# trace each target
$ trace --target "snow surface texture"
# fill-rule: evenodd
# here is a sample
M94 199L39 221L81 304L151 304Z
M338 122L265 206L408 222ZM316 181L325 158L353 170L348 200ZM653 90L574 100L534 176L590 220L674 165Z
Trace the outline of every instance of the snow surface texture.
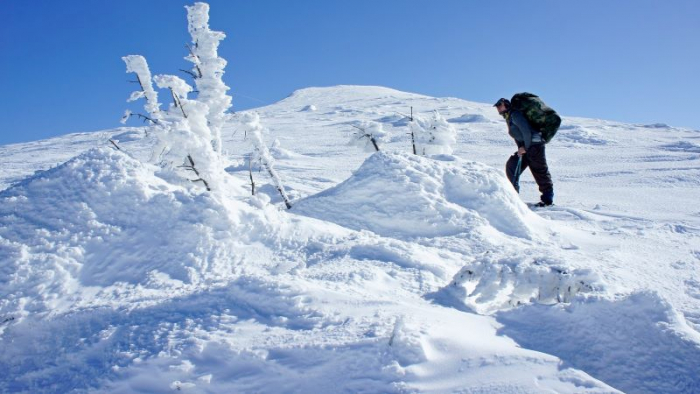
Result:
M570 117L547 149L557 191L555 207L532 212L521 201L537 201L536 186L527 172L521 179L522 195L516 195L501 172L505 161L516 149L492 106L448 98L434 98L377 87L342 87L301 89L279 103L255 110L274 143L269 150L281 179L272 180L258 164L253 169L258 195L247 196L249 146L241 113L222 127L223 151L233 152L226 187L215 193L206 193L200 183L182 183L170 172L147 162L158 141L144 128L124 128L71 135L31 143L0 146L6 166L0 176L0 352L0 392L264 392L412 392L519 393L570 392L691 393L700 391L700 240L700 209L697 205L700 132L669 127L639 126ZM428 120L436 109L457 131L452 153L426 157L412 155L408 108ZM357 122L381 122L385 140L377 154L347 145L348 133ZM285 210L275 182L283 182L294 208Z

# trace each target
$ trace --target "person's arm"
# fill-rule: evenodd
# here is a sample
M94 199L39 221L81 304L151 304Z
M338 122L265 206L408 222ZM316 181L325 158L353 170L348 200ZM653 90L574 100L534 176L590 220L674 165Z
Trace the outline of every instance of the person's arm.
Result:
M512 122L520 131L523 138L524 146L526 150L531 146L533 131L529 123L525 117L521 112L517 111L513 111L511 114L511 118Z

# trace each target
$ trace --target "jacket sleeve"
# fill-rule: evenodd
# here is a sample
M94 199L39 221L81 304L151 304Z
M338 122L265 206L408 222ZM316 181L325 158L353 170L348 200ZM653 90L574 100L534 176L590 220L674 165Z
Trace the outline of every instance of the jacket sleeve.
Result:
M525 148L528 149L531 147L533 131L527 120L521 112L517 111L513 111L511 114L511 120L514 125L519 129L523 138Z

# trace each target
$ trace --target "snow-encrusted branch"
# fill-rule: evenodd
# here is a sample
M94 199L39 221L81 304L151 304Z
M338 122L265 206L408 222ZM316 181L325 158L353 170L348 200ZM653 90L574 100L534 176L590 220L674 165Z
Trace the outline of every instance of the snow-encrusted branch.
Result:
M159 88L166 88L170 90L175 107L179 108L184 118L188 117L182 105L182 100L186 100L188 94L193 90L192 87L179 77L171 75L156 75L154 80Z
M127 73L135 72L142 91L137 91L133 92L127 101L129 102L134 101L145 96L146 102L144 107L149 114L151 119L157 121L161 120L160 108L160 104L158 101L158 94L154 89L151 80L151 73L145 58L139 55L130 55L122 57L127 67Z
M292 205L286 193L282 182L274 167L274 159L263 141L262 136L264 129L260 122L259 114L255 113L247 113L243 115L242 121L245 125L251 137L251 141L256 155L260 158L263 165L268 173L271 177L287 208L287 209L291 209Z

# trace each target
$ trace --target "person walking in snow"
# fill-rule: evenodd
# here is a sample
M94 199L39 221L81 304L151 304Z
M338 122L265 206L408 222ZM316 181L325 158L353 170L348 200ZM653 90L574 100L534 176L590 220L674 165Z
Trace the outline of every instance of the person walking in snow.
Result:
M506 164L506 175L519 194L519 176L528 166L541 192L541 199L537 206L548 206L553 204L554 195L552 178L547 164L545 152L545 142L540 131L533 128L521 112L511 107L510 101L502 97L494 105L497 109L499 114L503 116L508 127L508 133L516 142L518 149L508 160Z

